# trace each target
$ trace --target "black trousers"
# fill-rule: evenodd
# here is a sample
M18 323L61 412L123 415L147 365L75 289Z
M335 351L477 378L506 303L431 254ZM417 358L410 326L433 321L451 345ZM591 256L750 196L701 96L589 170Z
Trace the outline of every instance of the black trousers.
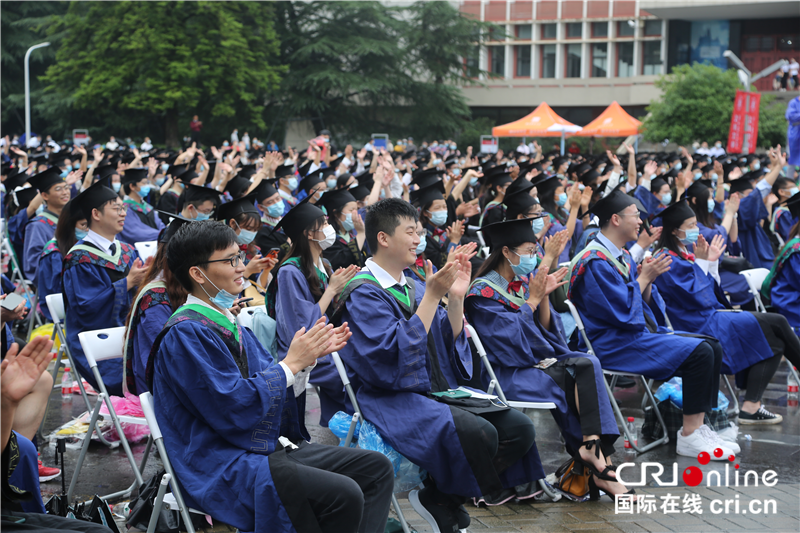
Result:
M384 531L388 516L394 484L394 473L391 461L380 453L367 450L303 443L298 449L287 451L287 457L296 463L298 476L321 530L326 533L371 533Z
M746 389L745 397L746 401L756 402L760 401L762 396L781 361L781 357L785 356L793 366L800 366L800 341L784 316L776 313L753 313L773 353L773 357L762 361L741 372L737 373L736 377L737 387Z
M702 413L710 413L717 404L720 375L723 353L720 343L715 340L703 340L678 368L674 375L682 377L683 386L683 415L690 415Z

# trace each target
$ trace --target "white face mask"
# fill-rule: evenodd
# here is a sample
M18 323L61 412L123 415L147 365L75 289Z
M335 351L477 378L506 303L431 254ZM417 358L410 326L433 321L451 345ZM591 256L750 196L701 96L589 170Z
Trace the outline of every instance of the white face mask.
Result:
M323 251L328 249L334 244L336 235L334 230L332 226L326 225L322 230L325 237L323 240L311 239L313 241L318 243Z

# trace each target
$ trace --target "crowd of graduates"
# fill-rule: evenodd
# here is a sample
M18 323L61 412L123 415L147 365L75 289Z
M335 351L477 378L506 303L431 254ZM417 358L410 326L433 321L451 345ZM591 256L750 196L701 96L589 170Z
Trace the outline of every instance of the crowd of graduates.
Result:
M741 451L733 434L714 431L705 421L718 402L720 374L733 374L744 393L738 424L779 424L783 418L762 405L762 396L783 358L800 366L800 189L780 145L761 154L739 155L717 151L638 153L625 144L621 155L544 153L539 145L510 153L476 154L449 141L415 144L410 139L387 150L371 144L337 150L326 130L303 149L270 150L255 142L249 149L227 143L202 149L194 142L182 151L128 148L115 143L92 148L46 143L28 151L5 138L2 169L3 229L20 269L35 291L39 313L49 320L45 296L63 294L67 340L80 376L97 388L78 339L80 332L125 326L125 359L98 363L105 387L114 396L153 392L159 423L188 504L244 531L383 531L389 512L393 473L391 464L379 453L309 444L304 420L306 383L318 388L323 426L338 412L354 412L330 353L340 353L363 415L392 447L428 473L423 487L409 494L413 507L438 531L457 531L468 527L467 497L495 503L532 497L544 476L531 419L501 402L465 391L485 390L489 380L475 356L464 324L474 326L508 400L555 403L551 412L562 433L567 454L590 471L590 496L634 494L618 481L611 459L619 432L606 390L603 369L631 372L658 381L683 378L683 425L677 436L677 454L695 457L722 447L724 459ZM32 407L20 407L13 447L33 438L53 380L45 372L30 393ZM39 340L17 353L12 326L23 324L25 305L3 311L3 347L19 361L41 349ZM770 312L758 314L742 270L770 269L760 293ZM248 306L264 310L258 327L240 327L235 318ZM590 354L564 301L576 306L595 354ZM157 242L156 254L143 260L135 244ZM3 295L19 290L4 273Z

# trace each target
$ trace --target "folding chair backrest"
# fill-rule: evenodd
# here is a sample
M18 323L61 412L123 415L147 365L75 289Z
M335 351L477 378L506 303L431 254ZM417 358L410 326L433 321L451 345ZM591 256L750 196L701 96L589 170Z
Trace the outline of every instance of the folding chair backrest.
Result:
M338 352L332 352L331 356L333 360L340 378L344 386L354 410L360 414L359 406L343 363Z
M748 285L751 294L753 295L757 310L761 312L766 312L766 308L764 306L760 296L760 292L763 284L769 272L769 270L765 268L756 268L740 271L740 275L744 276Z
M121 358L123 354L124 327L111 328L84 332L79 333L78 337L90 368L96 367L98 361L116 358Z
M587 352L593 354L591 355L596 355L593 350L590 342L586 334L584 325L582 320L574 304L567 298L564 302L568 307L572 316L576 323L576 327L577 327L587 347Z
M134 245L140 257L143 262L149 258L155 255L157 251L157 241L145 241L143 242L138 242Z
M237 317L237 321L238 325L242 327L246 327L249 329L253 330L253 316L258 308L255 307L251 308L245 308L241 311Z
M469 339L476 349L481 360L481 362L490 379L490 383L486 392L489 394L496 394L499 398L505 402L508 402L500 384L494 372L484 347L476 331L473 326L469 324L465 324L465 328L469 336ZM480 369L473 369L473 371L480 371Z
M139 395L140 399L141 407L146 419L153 439L156 440L162 439L162 435L154 412L153 398L151 393L148 391Z
M55 294L46 295L46 304L54 322L54 323L59 324L65 319L65 309L63 295L64 294L59 293Z

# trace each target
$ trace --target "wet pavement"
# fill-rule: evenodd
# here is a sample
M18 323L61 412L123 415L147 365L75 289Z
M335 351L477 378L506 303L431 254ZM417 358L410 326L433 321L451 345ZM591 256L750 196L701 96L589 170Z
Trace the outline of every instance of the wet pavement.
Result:
M466 506L473 520L467 531L493 533L518 532L668 532L755 531L800 532L800 408L797 401L787 402L786 383L787 366L782 364L764 396L765 407L784 417L782 424L770 426L740 426L739 444L742 450L733 462L712 462L703 466L694 458L676 456L674 441L637 456L625 452L620 437L613 463L636 463L620 475L626 481L638 480L645 462L662 464L665 471L661 478L663 484L673 482L673 467L678 473L677 486L659 486L651 475L658 467L647 465L646 485L635 489L646 498L637 506L616 508L614 502L605 496L598 502L576 503L562 499L557 502L510 502L501 506L476 508L470 503ZM129 486L134 478L122 448L111 449L93 442L76 485L76 498L84 499L121 490ZM546 473L552 473L567 458L557 426L548 412L528 412L536 425L538 447ZM44 426L44 436L85 411L85 405L77 394L70 402L63 402L59 391L54 389ZM310 390L307 405L307 423L313 442L335 445L338 441L328 429L318 426L319 404L316 394ZM640 428L643 421L641 406L642 388L615 390L624 416L634 416ZM404 494L398 494L401 508L410 525L419 533L432 532L429 525L413 510ZM689 467L697 467L704 477L698 486L687 486L681 474ZM68 487L78 456L78 449L68 449L65 458ZM44 439L39 443L45 465L54 465L54 447ZM161 468L161 460L152 452L143 476L147 480ZM61 483L59 478L41 485L45 500L52 494L60 493ZM146 445L142 442L131 446L137 463L141 461ZM229 531L226 525L217 524L214 530ZM711 472L719 472L721 486L717 486L716 474ZM738 463L739 487L735 486ZM749 485L743 486L746 473ZM752 482L757 474L758 486Z

